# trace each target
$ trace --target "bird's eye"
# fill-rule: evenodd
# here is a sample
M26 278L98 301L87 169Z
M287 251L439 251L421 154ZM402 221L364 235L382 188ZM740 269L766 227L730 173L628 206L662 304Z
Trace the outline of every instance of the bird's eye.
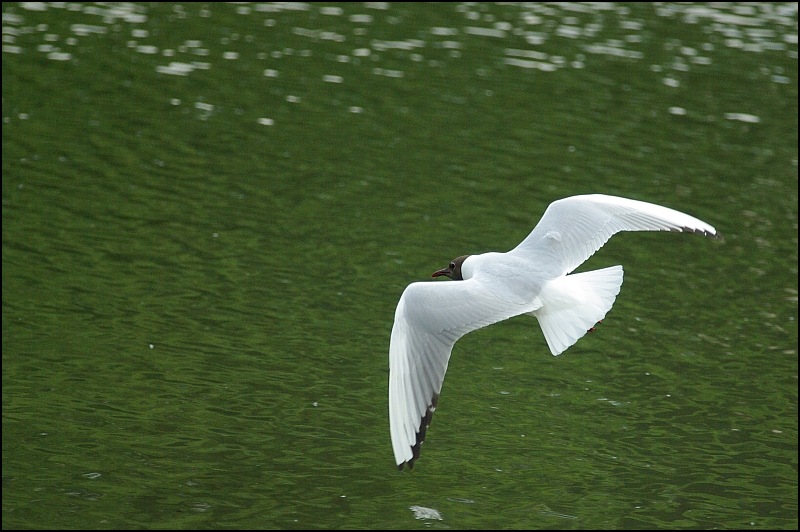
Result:
M451 269L455 269L456 267L456 266L455 262L451 262L449 266Z

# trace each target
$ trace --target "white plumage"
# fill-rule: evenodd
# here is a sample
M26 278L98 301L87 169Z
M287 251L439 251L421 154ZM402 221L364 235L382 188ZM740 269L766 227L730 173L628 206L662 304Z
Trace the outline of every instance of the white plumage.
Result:
M469 332L520 314L528 314L537 317L552 355L557 355L571 346L607 314L619 292L623 277L622 266L568 275L602 246L614 234L621 231L668 231L691 232L717 237L715 228L699 219L669 208L635 200L597 194L570 197L552 202L535 228L517 247L506 253L489 253L459 257L433 276L446 275L458 282L416 282L406 288L397 306L390 344L389 410L391 438L396 462L401 470L405 464L413 467L437 402L453 345L461 337Z

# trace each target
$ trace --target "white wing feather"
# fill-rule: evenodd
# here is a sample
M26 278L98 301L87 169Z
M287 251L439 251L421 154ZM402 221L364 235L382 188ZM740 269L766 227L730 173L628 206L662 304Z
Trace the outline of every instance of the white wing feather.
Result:
M476 279L455 282L423 282L410 284L404 292L397 307L389 351L390 372L389 385L389 398L390 430L396 463L401 466L406 463L413 467L413 461L419 454L419 448L440 392L453 345L461 337L469 332L517 315L535 310L536 304L514 304L497 297Z
M707 236L717 236L716 228L687 214L665 207L645 202L612 196L596 194L569 197L551 203L540 221L529 235L509 253L531 261L547 278L554 278L574 270L607 242L610 237L621 231L676 231L701 233Z

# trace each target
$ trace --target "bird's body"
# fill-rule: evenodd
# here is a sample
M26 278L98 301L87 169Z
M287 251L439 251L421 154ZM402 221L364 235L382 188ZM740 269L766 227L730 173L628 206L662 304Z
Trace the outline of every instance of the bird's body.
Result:
M537 317L552 355L558 355L572 345L605 316L613 304L622 283L622 266L568 275L595 252L614 234L621 231L673 231L692 232L717 237L714 227L684 213L649 203L606 195L583 195L555 201L548 208L539 223L522 243L507 253L494 252L457 257L447 268L435 272L434 276L447 276L459 282L416 282L406 288L397 306L390 344L389 410L391 438L396 462L401 469L406 464L413 467L437 402L453 345L462 336L472 331L520 314L528 314Z

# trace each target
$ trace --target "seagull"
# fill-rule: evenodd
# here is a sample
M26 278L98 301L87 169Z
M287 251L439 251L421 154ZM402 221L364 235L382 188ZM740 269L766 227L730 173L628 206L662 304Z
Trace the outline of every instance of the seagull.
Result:
M552 202L534 229L519 245L505 253L494 252L456 257L446 267L433 273L432 277L445 276L457 282L415 282L406 287L397 305L389 349L389 415L392 446L398 469L413 468L436 407L453 346L458 339L470 332L518 315L526 314L537 318L551 353L557 356L574 344L604 318L613 305L623 280L623 269L619 265L592 271L570 274L617 233L623 231L658 231L691 232L718 239L715 227L689 215L660 205L615 196L592 194L569 197Z

